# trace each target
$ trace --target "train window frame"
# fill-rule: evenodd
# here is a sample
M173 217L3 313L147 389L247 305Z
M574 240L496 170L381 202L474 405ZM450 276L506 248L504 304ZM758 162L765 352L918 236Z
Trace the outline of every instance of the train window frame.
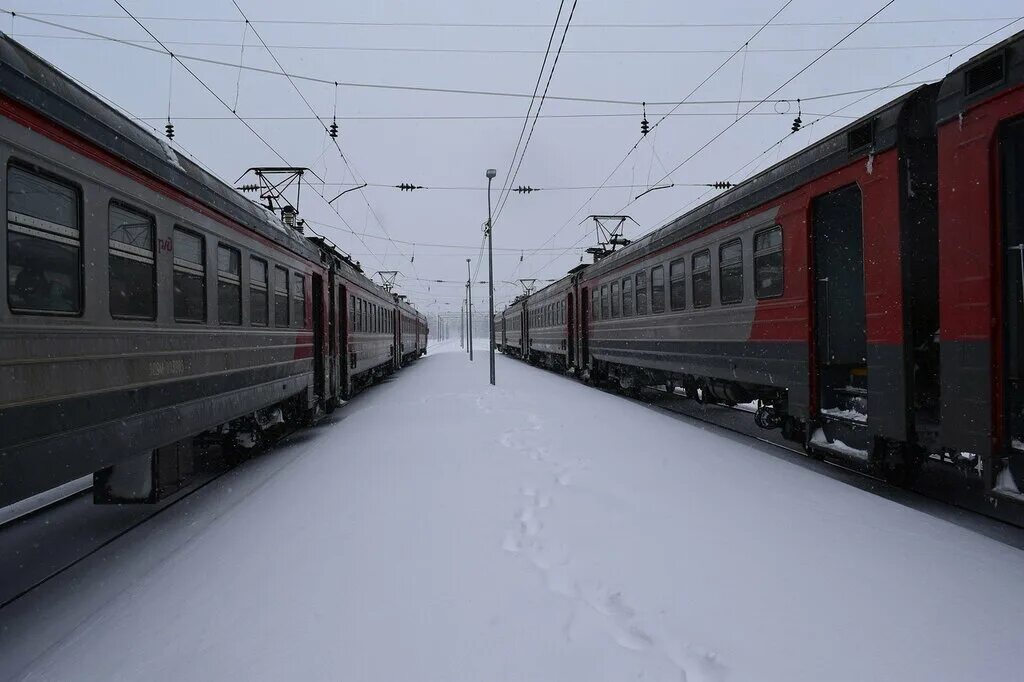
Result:
M692 301L694 309L701 309L710 307L713 302L713 296L711 274L711 259L709 247L693 252L690 257L690 271L691 293ZM698 298L698 277L707 279L707 298ZM702 257L706 258L707 264L700 267L697 266L697 260Z
M686 309L686 261L685 257L681 257L670 262L669 267L668 303L670 311L681 311ZM680 271L678 275L672 273L677 266ZM677 286L682 288L677 293Z
M734 305L744 302L744 259L742 238L736 237L720 244L718 248L719 296L721 305ZM726 287L726 268L735 268L738 266L738 285L739 297L726 299L725 295ZM724 257L725 249L739 246L739 255L727 262ZM731 274L728 276L736 276Z
M280 265L274 264L274 326L277 328L290 328L291 316L290 279L288 275L288 269ZM278 277L279 273L284 273L284 290L280 289L278 285L280 281ZM278 298L284 298L284 304L282 305ZM281 313L283 309L283 322Z
M81 317L85 311L85 280L83 227L84 221L84 191L78 183L32 164L12 159L7 165L5 176L7 187L6 193L5 238L7 247L5 265L7 281L7 304L11 313L17 315L65 317ZM11 232L21 233L30 238L42 239L66 246L74 246L77 250L77 265L74 269L77 276L74 309L70 310L24 307L17 305L12 299L12 293L15 289L16 279L12 283L10 275L12 250L11 245ZM18 223L12 216L10 196L10 179L12 170L32 176L73 191L75 203L75 217L77 224L74 228L24 214L19 213L23 218L24 225ZM35 235L29 232L50 232L52 237ZM77 244L68 244L60 240L77 241ZM12 222L21 229L12 230ZM34 221L41 224L35 226L27 224ZM72 232L77 232L77 237L72 237ZM59 234L66 230L68 234ZM52 226L53 230L44 228Z
M176 224L173 229L172 249L173 265L173 271L172 280L180 273L187 276L198 276L202 287L202 318L188 318L179 316L178 309L178 289L176 285L173 294L173 318L175 322L187 324L206 324L209 316L209 297L207 277L207 267L206 238L202 233ZM175 251L179 243L178 234L190 236L199 240L199 251L202 261L199 268L194 267L198 264L178 258ZM190 268L200 272L189 272Z
M229 244L218 242L217 247L217 310L218 324L228 326L241 326L243 319L243 301L241 272L242 254L240 249ZM224 308L221 297L223 283L227 287L233 286L237 288L237 319L226 320L224 316ZM238 272L237 274L221 270L221 251L237 256Z
M351 333L356 331L357 310L357 300L354 294L349 294L349 317L348 332Z
M611 316L613 319L621 317L621 297L620 284L618 280L617 280L610 283L610 292Z
M785 258L784 253L785 239L783 225L774 225L754 232L754 246L752 266L752 273L754 278L755 298L759 300L777 298L784 295L785 287ZM777 293L770 293L762 294L761 277L759 277L759 260L770 257L779 253L779 268L778 289ZM758 242L760 237L778 231L779 241L777 245L769 246L758 250Z
M621 306L623 318L632 317L634 313L633 282L632 276L628 276L621 279Z
M597 286L591 286L591 317L592 321L596 321L600 320L600 288Z
M634 275L634 290L635 304L634 308L636 316L646 316L649 312L649 296L647 271L646 269L638 271Z
M650 284L650 308L652 314L660 314L666 311L666 291L664 265L657 265L651 269ZM655 285L655 273L661 276L661 285ZM660 308L657 304L656 293L660 289Z
M127 320L156 320L158 311L157 276L156 257L157 253L156 220L154 215L127 202L112 198L108 204L107 266L108 272L108 311L112 319ZM114 298L113 261L114 257L149 264L150 274L149 290L152 296L149 314L114 313ZM114 209L131 214L148 221L151 246L151 252L146 252L143 248L111 238L111 222ZM122 253L114 253L115 249Z
M610 304L608 286L609 285L605 284L601 286L601 319L603 320L610 319Z
M269 326L269 302L270 298L269 287L269 265L266 260L250 254L249 269L249 298L250 326L266 327ZM257 299L253 294L254 289L258 292L262 291L263 299L262 322L257 320L257 316L253 315L253 311L256 310ZM263 268L263 282L257 282L253 277L253 263L260 263Z
M307 279L304 273L296 271L292 271L292 280L291 303L293 307L291 325L297 328L306 328L308 325L306 310L306 283Z

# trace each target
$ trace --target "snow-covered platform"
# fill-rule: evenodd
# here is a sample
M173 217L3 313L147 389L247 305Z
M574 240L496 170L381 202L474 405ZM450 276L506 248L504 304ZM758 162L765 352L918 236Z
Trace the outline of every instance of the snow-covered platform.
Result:
M497 389L488 386L485 353L472 363L450 343L333 414L327 422L226 475L0 613L0 679L471 681L494 680L1004 680L1021 678L1024 644L1024 552L766 454L764 448L499 356Z

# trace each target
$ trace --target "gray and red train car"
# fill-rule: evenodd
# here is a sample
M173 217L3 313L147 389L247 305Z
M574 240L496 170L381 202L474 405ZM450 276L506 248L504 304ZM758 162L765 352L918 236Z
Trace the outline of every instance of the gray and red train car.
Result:
M876 472L905 481L927 460L957 464L956 471L981 480L992 501L1024 499L1024 406L1024 34L1016 34L955 69L940 82L918 87L669 223L514 304L499 317L505 350L526 359L565 367L589 380L613 381L624 388L663 384L700 400L731 404L759 401L755 421L804 444L811 453L860 453ZM508 336L509 316L525 320L523 339Z
M0 506L88 474L96 474L95 496L101 501L154 501L181 487L190 477L195 439L216 437L227 443L253 444L264 430L284 421L306 423L418 355L400 351L403 329L414 326L414 350L421 354L427 339L426 318L373 283L354 263L322 238L306 238L299 223L286 224L273 213L244 197L5 35L0 38L0 240L0 429Z

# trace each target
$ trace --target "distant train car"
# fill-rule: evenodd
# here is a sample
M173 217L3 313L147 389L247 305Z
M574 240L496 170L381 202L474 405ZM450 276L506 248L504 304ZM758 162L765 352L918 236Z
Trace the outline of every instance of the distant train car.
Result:
M941 448L978 455L987 487L997 486L1000 471L1008 464L1018 490L1024 490L1024 221L1024 34L1019 34L983 52L947 75L942 84L937 103L939 192L939 224L941 376Z
M5 182L0 229L0 301L0 507L83 475L94 474L97 501L155 501L186 484L193 470L193 446L197 436L221 438L226 445L256 443L264 430L281 422L308 423L378 375L397 368L388 338L397 303L324 240L306 240L299 223L286 225L272 212L248 200L6 36L0 38L0 167Z
M425 316L404 300L399 300L398 311L400 328L399 343L401 363L406 364L426 354L427 341L429 330Z
M504 319L504 334L502 348L502 352L513 357L524 358L525 340L529 322L526 310L526 297L519 297L503 311Z
M574 293L571 274L531 295L525 300L529 319L527 339L527 359L531 362L561 369L567 369L572 365L574 348L570 348L569 330L572 325Z

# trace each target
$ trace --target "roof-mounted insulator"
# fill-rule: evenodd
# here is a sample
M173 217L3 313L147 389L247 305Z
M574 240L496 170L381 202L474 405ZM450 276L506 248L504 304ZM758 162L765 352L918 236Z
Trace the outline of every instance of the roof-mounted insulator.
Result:
M169 120L165 126L165 134L168 139L174 139L174 126Z

